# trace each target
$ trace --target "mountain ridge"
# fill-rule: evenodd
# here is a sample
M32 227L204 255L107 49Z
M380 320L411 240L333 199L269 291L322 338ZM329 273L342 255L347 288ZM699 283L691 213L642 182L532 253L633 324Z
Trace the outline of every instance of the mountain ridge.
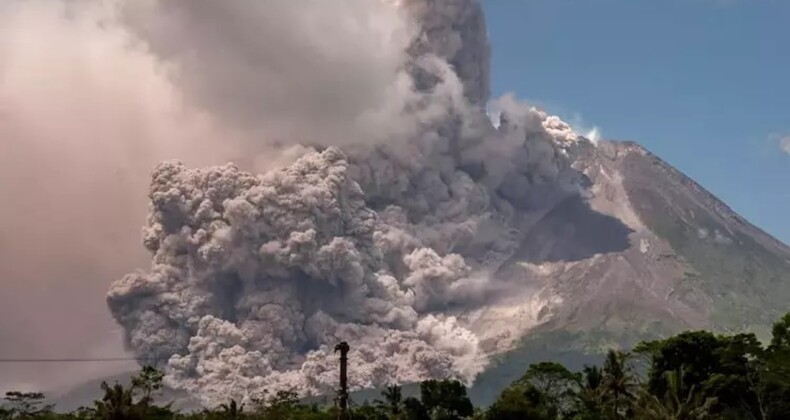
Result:
M600 319L595 312L600 308L610 308L607 312L618 313L613 307L622 303L628 313L630 304L639 303L646 312L661 315L659 319L674 325L672 332L682 328L720 328L725 331L744 330L756 323L765 328L784 308L777 298L768 306L752 301L745 307L746 313L763 312L754 323L739 326L717 319L714 304L721 300L738 277L755 278L755 282L737 284L744 293L754 289L760 297L762 283L776 284L781 296L788 295L788 277L781 270L790 264L788 247L744 219L703 187L637 143L601 141L596 145L583 140L573 150L574 166L588 178L590 186L583 199L597 212L617 219L628 227L628 246L615 252L605 252L570 262L554 263L536 258L535 253L527 252L500 270L513 271L528 266L521 274L531 282L544 285L540 291L546 301L559 301L544 313L544 319L537 328L543 330L566 328L581 330L597 327ZM550 212L531 229L532 233L549 225L573 228L580 225L599 223L598 219L572 220L566 215ZM736 254L746 248L745 262L738 266L711 267L709 259L720 253ZM555 245L543 240L535 241L530 232L524 246L546 253L545 247ZM568 243L575 243L579 232L572 232ZM703 251L708 252L707 260L698 254ZM715 275L725 283L712 282ZM754 273L760 266L767 271Z
M774 246L778 248L783 252L790 253L790 246L779 240L763 229L747 220L730 207L729 205L696 181L663 159L635 141L611 141L613 142L620 143L638 148L646 153L646 155L655 160L664 168L674 176L690 184L693 189L706 197L711 205L722 217L731 219L734 222L747 228L767 242L766 245Z
M655 339L686 330L709 329L720 332L754 332L763 340L768 337L771 320L787 311L790 300L790 248L738 214L704 187L638 143L631 141L600 141L595 144L583 139L572 151L573 165L589 179L589 190L583 197L597 212L617 218L630 228L628 248L611 253L602 253L580 261L538 264L529 274L545 286L537 293L545 296L544 300L558 302L543 309L543 316L491 364L477 379L471 391L474 400L482 405L492 402L500 390L518 377L532 363L553 359L575 369L602 361L602 353L609 348L628 349L639 341ZM546 274L535 276L541 269L549 269ZM563 220L577 224L585 221Z

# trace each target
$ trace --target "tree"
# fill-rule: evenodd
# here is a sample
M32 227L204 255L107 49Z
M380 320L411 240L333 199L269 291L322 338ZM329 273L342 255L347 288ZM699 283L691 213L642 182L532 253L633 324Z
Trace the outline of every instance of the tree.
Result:
M596 366L585 366L581 374L579 386L576 397L576 406L574 412L570 417L581 420L596 420L604 418L604 388L603 390L604 376L602 370Z
M781 318L781 319L774 323L772 330L772 339L768 350L790 350L790 311Z
M444 419L457 419L469 417L474 413L474 408L468 397L466 387L460 382L456 380L431 380L420 383L421 403L432 418L435 411Z
M772 340L767 348L760 358L751 362L752 369L748 378L750 385L755 391L760 418L766 420L776 420L790 418L790 312L774 324L772 332Z
M131 378L131 386L127 387L117 383L111 386L104 381L101 386L104 394L101 400L94 402L94 414L98 419L113 420L129 420L144 419L171 418L173 414L169 404L162 407L155 405L153 401L154 393L162 388L163 374L152 367L144 366L139 373Z
M126 388L122 385L117 383L112 386L103 381L101 387L105 394L101 400L95 402L95 414L97 419L106 420L132 420L143 419L145 413L134 402L133 388Z
M716 402L716 398L704 398L695 385L690 387L688 394L683 395L683 373L680 371L664 372L668 386L666 394L661 398L642 390L642 397L635 408L636 417L645 420L700 420L709 418L711 414L711 408Z
M390 417L386 414L379 408L371 405L366 402L366 403L361 406L356 407L352 407L351 412L351 418L357 420L386 420Z
M380 394L384 397L384 401L377 400L376 402L379 409L387 413L390 418L397 418L403 411L403 407L402 388L397 385L390 385Z
M762 357L763 351L754 334L739 334L732 336L718 336L706 331L683 332L667 339L640 344L636 350L648 353L652 357L648 376L648 391L654 396L665 396L670 389L665 372L682 371L680 395L688 395L692 387L696 388L704 398L715 398L717 402L712 408L712 412L720 417L747 418L761 418L758 399L755 389L751 384L755 362Z
M521 383L512 385L503 391L497 400L492 404L487 413L487 420L546 420L558 418L552 412L547 396L533 385Z
M604 399L609 407L609 412L612 418L619 418L626 417L629 412L631 403L634 399L636 390L638 386L632 367L629 361L630 354L614 350L610 350L607 354L604 362L601 388Z
M419 399L413 397L409 397L403 400L403 418L409 420L429 420L430 418L427 409Z
M50 413L55 406L44 404L45 398L44 394L37 392L24 392L13 391L5 393L5 400L8 405L6 416L13 418L31 418Z
M550 411L552 417L564 416L573 409L577 392L579 388L580 375L572 373L561 364L553 362L541 362L530 366L527 371L516 383L533 386L544 396L546 404Z
M260 410L264 418L269 419L286 419L294 413L300 405L298 395L294 390L282 390L277 392L273 398L267 403L263 405Z
M142 393L141 402L150 403L154 393L162 388L164 374L151 366L144 366L138 375L132 377L132 388L137 391Z

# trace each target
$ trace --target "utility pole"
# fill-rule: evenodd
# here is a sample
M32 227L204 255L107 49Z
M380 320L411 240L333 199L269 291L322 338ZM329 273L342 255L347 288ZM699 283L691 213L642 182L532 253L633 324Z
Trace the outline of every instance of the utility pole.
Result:
M348 401L349 393L348 395L347 370L347 357L350 347L346 342L341 342L334 347L335 352L340 352L340 388L338 392L337 401L339 410L338 417L339 420L349 420L350 418L348 407Z

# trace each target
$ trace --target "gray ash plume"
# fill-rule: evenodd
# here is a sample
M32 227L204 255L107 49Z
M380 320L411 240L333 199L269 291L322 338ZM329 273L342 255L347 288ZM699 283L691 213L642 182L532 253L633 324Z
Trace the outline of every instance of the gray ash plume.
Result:
M342 0L329 6L324 1L218 2L151 1L129 4L124 11L128 26L172 71L173 82L189 100L229 125L288 150L287 159L273 153L256 158L278 163L263 173L248 172L233 164L192 170L173 160L156 166L150 188L150 211L143 242L154 258L150 270L127 275L113 283L106 300L115 319L124 327L128 347L139 356L163 358L169 385L198 394L207 406L231 398L263 398L262 390L295 389L307 395L334 389L336 361L330 349L340 339L353 343L349 368L352 389L451 376L469 382L486 366L488 355L464 321L463 311L483 305L510 286L489 276L512 254L534 216L565 196L579 193L580 178L569 164L568 151L581 138L564 122L506 96L489 104L489 52L481 6L473 0ZM350 45L320 43L322 31L329 40ZM485 111L487 105L496 116L494 125Z

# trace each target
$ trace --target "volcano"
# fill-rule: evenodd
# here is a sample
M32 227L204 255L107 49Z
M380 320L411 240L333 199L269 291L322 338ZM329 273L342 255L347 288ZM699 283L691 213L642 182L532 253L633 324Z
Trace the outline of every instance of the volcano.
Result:
M550 209L532 228L514 257L500 269L501 275L527 278L536 288L538 307L526 312L520 305L482 310L479 323L519 325L511 317L521 317L523 330L516 326L490 338L491 342L510 341L512 347L479 377L473 393L482 402L488 402L533 362L554 358L576 368L597 361L607 348L630 348L635 343L692 329L708 329L725 333L754 332L762 339L769 338L771 323L787 311L790 297L790 247L748 222L700 185L634 141L581 142L573 149L573 166L582 172L590 185L585 198L573 198Z
M156 57L182 71L172 82L190 101L235 128L283 140L268 151L285 157L259 156L279 163L259 172L233 164L193 169L177 161L163 162L153 170L143 245L152 255L151 268L114 281L106 297L110 312L123 329L127 346L140 360L160 359L169 386L199 396L204 405L263 397L263 391L294 389L304 396L324 394L336 388L335 342L350 342L349 386L355 390L436 378L456 378L494 394L537 358L566 357L580 363L610 348L693 328L763 332L786 308L790 292L789 248L742 219L700 186L635 143L586 139L561 119L509 95L490 101L489 50L481 4L472 0L409 0L396 2L359 2L366 12L351 15L358 24L333 27L370 48L359 51L341 43L331 45L335 54L313 54L317 39L272 48L258 31L290 29L269 15L278 11L300 23L303 10L239 2L154 3L135 17L147 23L133 31ZM357 89L347 74L370 69L369 91ZM200 31L207 17L231 16L228 22L217 21L211 34ZM393 23L391 33L378 33L367 17ZM301 71L280 71L289 58ZM299 112L316 113L313 117L293 118ZM338 70L311 72L326 65Z

